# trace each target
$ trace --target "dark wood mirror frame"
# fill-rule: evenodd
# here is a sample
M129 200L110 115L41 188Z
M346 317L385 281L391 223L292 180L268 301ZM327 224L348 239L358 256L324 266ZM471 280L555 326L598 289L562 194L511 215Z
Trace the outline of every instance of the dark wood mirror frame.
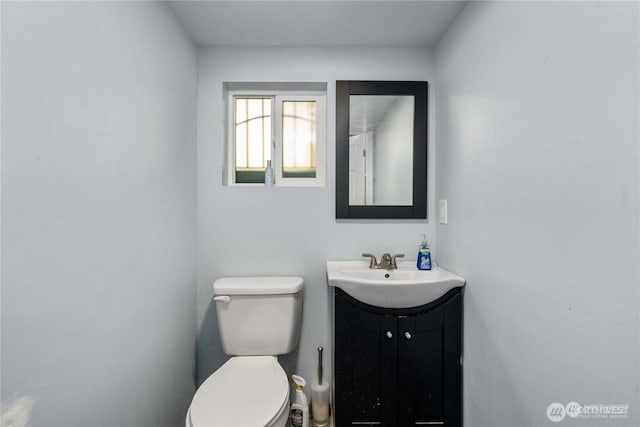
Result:
M428 132L428 82L416 81L336 81L336 218L341 219L349 218L358 219L427 219L427 154ZM350 95L413 95L415 100L414 105L413 154L413 204L409 206L393 206L375 205L359 206L349 205L349 153Z

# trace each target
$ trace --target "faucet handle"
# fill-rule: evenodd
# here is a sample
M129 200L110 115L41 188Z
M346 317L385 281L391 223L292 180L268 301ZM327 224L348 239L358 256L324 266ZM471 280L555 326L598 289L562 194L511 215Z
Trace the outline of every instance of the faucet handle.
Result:
M369 257L370 259L369 268L375 268L376 264L377 266L377 261L375 256L372 254L367 253L363 253L362 256L365 257Z
M406 255L404 254L395 254L397 255L393 255L391 259L391 264L392 268L398 269L397 268L397 263L396 258L402 258Z

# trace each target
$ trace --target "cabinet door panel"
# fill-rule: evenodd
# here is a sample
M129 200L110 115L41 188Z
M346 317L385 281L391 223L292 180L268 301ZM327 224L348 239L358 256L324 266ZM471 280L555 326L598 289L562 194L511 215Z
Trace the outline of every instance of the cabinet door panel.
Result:
M336 294L335 303L335 322L336 326L335 343L335 415L336 426L345 427L353 424L362 425L378 425L395 427L389 419L390 414L395 414L396 383L397 322L395 317L372 313L354 306Z
M444 371L443 386L445 398L444 405L444 417L447 426L454 427L462 427L462 335L463 316L462 303L462 295L458 294L443 305L444 334L443 339Z
M438 308L427 312L409 317L400 317L399 322L399 380L398 427L406 427L443 421L443 392L442 388L443 374L443 356L442 352L443 332L442 309Z

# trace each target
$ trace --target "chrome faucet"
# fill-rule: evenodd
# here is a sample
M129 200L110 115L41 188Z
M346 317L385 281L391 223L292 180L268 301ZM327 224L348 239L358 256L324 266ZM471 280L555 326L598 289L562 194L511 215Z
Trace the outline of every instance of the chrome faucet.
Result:
M362 256L370 258L369 268L374 269L386 269L390 270L393 269L397 269L397 263L396 259L404 257L404 254L397 254L392 256L388 253L384 253L381 258L380 263L378 263L376 257L372 254L367 253L363 253Z

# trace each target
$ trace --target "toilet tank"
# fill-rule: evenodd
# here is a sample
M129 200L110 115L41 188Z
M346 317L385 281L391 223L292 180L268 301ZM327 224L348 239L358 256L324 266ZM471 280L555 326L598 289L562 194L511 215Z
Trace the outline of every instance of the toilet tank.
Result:
M288 276L268 276L266 277L229 277L217 279L213 285L219 331L224 352L229 355L239 356L262 355L277 355L289 353L294 350L298 343L301 319L303 278Z

